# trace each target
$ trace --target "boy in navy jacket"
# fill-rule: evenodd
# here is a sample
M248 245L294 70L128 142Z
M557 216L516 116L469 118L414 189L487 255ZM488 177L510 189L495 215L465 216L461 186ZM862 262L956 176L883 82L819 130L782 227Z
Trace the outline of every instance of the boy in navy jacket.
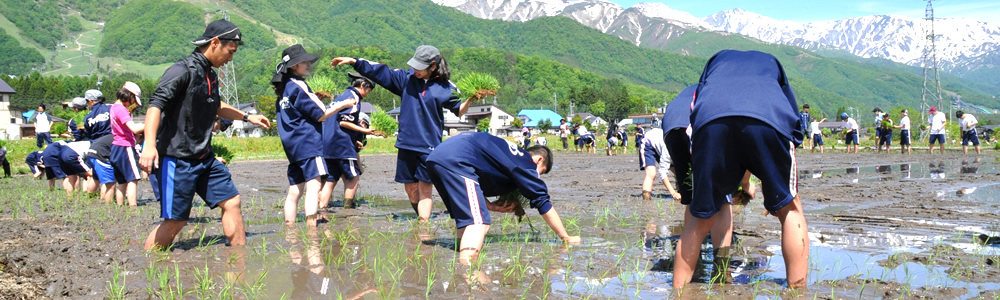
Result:
M490 215L487 209L486 197L503 195L516 190L530 201L530 207L537 209L545 221L564 242L574 244L580 242L580 236L570 236L565 230L558 214L551 203L546 185L538 176L548 173L553 164L551 151L545 146L535 146L525 150L512 143L485 133L464 133L450 138L439 145L429 156L427 160L429 174L458 229L458 235L461 239L459 247L459 261L467 265L476 258L481 249L491 223Z
M712 57L706 65L694 98L690 120L692 125L692 172L693 182L692 201L688 208L684 230L676 247L673 286L680 289L690 281L700 252L701 239L710 231L716 216L748 170L761 179L764 195L763 204L768 211L777 216L782 224L782 250L787 272L787 283L791 288L805 286L808 263L808 232L802 206L797 194L795 147L802 142L801 120L797 114L797 103L781 64L770 54L754 51L723 50Z
M345 185L343 203L344 208L352 209L356 207L355 198L359 180L362 170L360 166L359 148L356 144L355 134L362 135L370 134L374 131L360 126L360 104L362 99L369 94L374 87L374 83L368 79L355 74L349 74L353 84L331 102L331 107L349 100L355 104L350 107L339 112L334 120L325 122L323 126L323 151L328 170L328 174L320 194L320 208L327 208L334 189L338 181L343 179Z
M432 186L427 171L426 160L428 155L441 143L444 127L443 109L451 110L457 117L462 117L473 102L480 99L473 97L463 103L455 95L457 88L449 81L451 73L446 61L437 48L428 45L418 46L414 55L407 63L412 69L407 70L390 68L386 65L361 59L345 57L334 58L331 62L331 66L349 64L361 75L371 79L377 84L401 97L398 138L395 146L398 150L395 181L403 184L414 211L418 213L421 223L429 220L432 207L431 196Z

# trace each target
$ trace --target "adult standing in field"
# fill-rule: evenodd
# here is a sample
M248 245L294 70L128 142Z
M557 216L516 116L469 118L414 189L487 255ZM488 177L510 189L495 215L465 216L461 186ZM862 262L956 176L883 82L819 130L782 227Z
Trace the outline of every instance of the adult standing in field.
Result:
M6 147L2 146L1 148L0 146L0 166L2 166L4 173L4 177L6 178L10 178L11 176L11 169L10 164L7 158L7 156L8 152Z
M968 145L971 140L978 155L981 153L980 143L976 127L978 123L977 119L971 114L965 113L961 110L956 112L956 116L959 120L959 123L962 136L962 142L963 154L968 154Z
M692 201L687 210L689 217L675 250L673 287L681 288L690 282L699 257L702 239L709 233L719 211L748 171L762 180L763 206L772 214L777 216L782 226L781 243L788 285L792 288L805 286L808 271L809 241L807 226L801 202L797 193L795 147L802 141L801 120L796 113L796 101L781 64L773 55L755 51L724 50L709 59L703 72L692 106L691 118L692 130Z
M940 150L941 154L944 154L945 144L945 134L947 121L947 117L943 112L939 111L933 105L929 110L929 125L926 127L930 129L929 140L929 151L932 155L934 151L934 143L937 142L940 144Z
M335 187L338 181L344 180L343 207L349 209L357 208L355 199L359 181L362 174L359 152L361 148L356 141L355 135L365 135L374 133L375 131L361 126L360 106L361 100L372 91L375 85L371 80L355 73L348 73L351 85L330 104L331 108L342 103L354 103L349 109L345 109L339 112L334 121L328 121L324 123L322 132L323 140L323 155L328 168L328 173L320 193L320 208L328 207Z
M809 104L804 104L799 114L801 121L802 126L801 130L802 130L806 140L802 145L808 144L808 141L812 138L812 134L809 127L810 122L812 119L810 113L810 108ZM805 146L800 146L803 147Z
M450 81L451 71L447 62L438 49L432 46L424 45L418 47L407 64L412 68L408 70L390 68L386 65L356 58L342 57L334 58L331 62L331 66L350 65L358 72L401 98L399 121L399 134L395 145L398 149L395 182L403 183L412 207L423 223L429 220L432 207L431 195L433 186L427 173L426 159L429 154L441 143L444 126L443 109L451 110L458 117L462 117L476 97L464 102L460 101L455 94L457 88Z
M450 138L442 143L427 158L429 174L451 216L456 221L459 254L458 259L461 264L466 265L473 263L482 249L491 221L486 197L497 196L517 192L528 200L531 208L535 208L550 227L565 243L578 244L581 240L579 236L570 236L565 229L563 224L550 199L546 185L540 176L548 173L552 169L553 157L551 150L545 146L538 145L525 149L503 139L484 133L464 133Z
M910 154L911 149L910 148L911 140L910 131L911 125L907 110L903 108L899 124L893 127L896 128L901 129L900 134L900 139L901 153L905 152L906 154Z
M290 226L296 223L297 203L304 193L304 208L307 227L317 227L320 192L328 172L324 156L323 123L338 112L355 104L357 99L347 99L328 109L310 88L304 78L311 75L312 65L320 57L306 51L301 45L295 44L282 51L282 61L276 66L276 72L271 81L278 100L275 104L277 115L277 125L283 148L288 160L287 175L289 186L284 205L285 224Z
M644 137L645 133L644 127L640 124L636 124L635 127L636 134L635 135L635 146L637 149L641 146L641 142Z
M562 142L564 152L568 150L568 145L569 127L566 120L561 118L560 123L559 132L559 136Z
M137 183L142 177L138 163L138 153L136 148L137 142L134 134L142 133L144 126L132 122L131 113L141 105L141 91L138 85L132 82L126 82L117 93L117 99L110 109L111 119L111 130L114 137L111 147L110 160L112 166L117 187L115 197L118 205L123 205L126 198L129 206L137 206Z
M159 197L163 222L152 230L145 241L144 249L162 249L172 244L176 236L187 222L195 193L199 194L210 208L222 207L222 227L230 245L243 245L247 242L240 206L240 197L227 167L215 158L211 148L212 133L216 116L229 119L240 119L265 128L270 126L269 120L261 115L249 115L221 101L220 97L218 76L214 69L221 67L231 60L242 43L240 30L227 20L218 20L209 24L202 36L192 42L197 48L192 54L168 67L150 98L150 106L146 112L145 143L140 161L141 166L148 172L157 171L160 187Z
M51 138L50 132L51 126L51 121L46 111L46 106L43 104L37 107L35 115L33 116L35 129L36 141L37 148L43 148L43 145L47 145L53 142Z
M845 153L850 153L852 145L854 149L854 153L858 153L859 142L858 133L859 126L856 121L852 118L846 113L842 113L841 116L843 133L844 135L844 141L847 146L845 149Z

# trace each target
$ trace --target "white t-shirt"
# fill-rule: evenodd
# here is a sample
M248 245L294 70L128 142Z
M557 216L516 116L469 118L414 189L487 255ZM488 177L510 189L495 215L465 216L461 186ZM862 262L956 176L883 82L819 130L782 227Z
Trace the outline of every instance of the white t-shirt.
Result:
M545 146L547 143L547 139L543 137L540 136L536 138L535 141L536 144L539 145Z
M969 114L965 114L964 113L963 118L960 119L959 124L960 122L960 127L963 132L975 129L978 122L976 118L973 115Z
M37 113L35 120L35 131L38 133L44 133L49 132L51 127L51 123L47 114L43 112L41 113Z
M821 131L819 125L821 124L817 121L814 121L810 123L810 131L813 135L817 134L821 134Z
M900 121L900 125L902 130L910 130L910 120L908 116L903 116Z
M578 130L578 135L582 136L583 135L588 134L589 132L584 126L580 126Z
M645 134L641 141L642 146L643 145L639 151L653 151L658 154L660 159L657 163L657 171L659 174L661 180L667 180L669 169L672 163L672 160L667 150L663 137L663 131L659 128L652 128ZM645 144L650 146L650 148L646 148Z
M945 114L939 111L936 114L932 115L930 120L931 128L930 134L944 134L945 130L944 126L947 120Z
M567 137L567 135L569 131L568 124L561 124L560 127L560 135L558 135L562 138Z
M848 118L846 122L843 123L842 128L847 129L852 129L856 131L859 127L856 121L852 118Z

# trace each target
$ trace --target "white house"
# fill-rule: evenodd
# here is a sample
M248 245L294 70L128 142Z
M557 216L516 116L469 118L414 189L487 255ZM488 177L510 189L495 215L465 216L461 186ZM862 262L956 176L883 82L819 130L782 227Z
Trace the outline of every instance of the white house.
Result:
M27 111L10 107L10 96L16 93L7 83L0 79L0 139L19 139L21 136L20 124L23 124L22 113Z

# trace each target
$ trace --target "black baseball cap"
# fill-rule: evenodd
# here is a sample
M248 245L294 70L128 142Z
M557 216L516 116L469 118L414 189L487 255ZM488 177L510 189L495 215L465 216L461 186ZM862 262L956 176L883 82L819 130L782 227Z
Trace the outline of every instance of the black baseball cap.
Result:
M318 60L319 56L308 52L299 44L295 44L282 51L282 62L278 63L275 75L272 79L271 83L281 83L282 75L287 72L287 69L303 62L308 62L313 63Z
M241 39L241 33L238 27L229 21L224 19L222 20L217 20L210 23L206 28L202 36L190 43L200 47L206 45L214 38L218 38L221 40L228 40L237 42L239 45L243 45L243 41Z
M363 80L368 87L374 89L375 85L373 81L370 79L364 76L359 73L354 72L351 72L347 73L348 77L349 77L349 81L353 82L358 79Z

